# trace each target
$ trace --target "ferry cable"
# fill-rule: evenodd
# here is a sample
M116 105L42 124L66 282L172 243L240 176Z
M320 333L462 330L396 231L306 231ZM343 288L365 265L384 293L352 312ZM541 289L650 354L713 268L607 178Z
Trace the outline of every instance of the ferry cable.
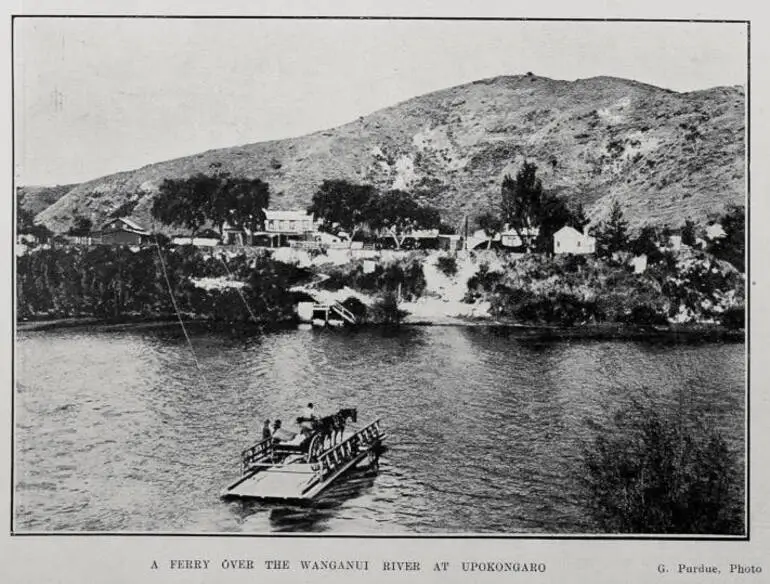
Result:
M179 310L168 275L165 262L162 255L161 249L156 236L154 242L157 249L163 273L169 292L172 304L188 345L197 369L210 391L210 386L197 358L195 351Z
M253 321L256 323L258 322L256 317L250 306L247 301L240 287L236 286L236 289ZM234 279L233 275L223 257L219 256L220 261L224 266L231 280Z

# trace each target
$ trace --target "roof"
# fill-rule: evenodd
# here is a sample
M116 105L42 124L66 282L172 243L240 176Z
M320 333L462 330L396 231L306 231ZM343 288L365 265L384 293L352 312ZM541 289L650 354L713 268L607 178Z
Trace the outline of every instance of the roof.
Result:
M590 235L585 234L570 226L565 226L560 229L554 233L554 236L559 235L576 235L582 238L589 238L593 239Z
M305 211L293 210L286 211L284 210L270 210L264 209L265 216L267 220L302 220L304 221L313 219L313 215Z
M136 233L146 235L150 233L145 228L130 218L123 217L121 218L113 218L106 222L102 228L103 231L106 226L114 222L118 221L124 224L127 231L135 232Z

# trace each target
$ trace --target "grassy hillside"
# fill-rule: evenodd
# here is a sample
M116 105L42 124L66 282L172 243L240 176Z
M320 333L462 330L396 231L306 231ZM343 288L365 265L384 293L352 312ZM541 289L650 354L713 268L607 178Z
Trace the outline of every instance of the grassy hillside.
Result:
M17 199L20 207L36 215L55 203L77 185L69 184L70 185L42 186L17 187Z
M273 209L305 207L323 179L338 178L371 182L381 188L404 188L442 209L450 221L459 222L465 213L474 216L497 201L502 176L516 171L524 159L534 160L541 169L544 185L585 203L591 213L599 218L612 198L621 201L632 224L650 223L680 225L687 216L699 221L731 202L742 204L745 186L744 91L741 87L722 87L682 94L624 79L601 77L567 82L527 74L488 79L420 96L361 118L340 127L300 137L210 151L96 179L76 186L40 214L37 219L56 232L68 229L75 215L94 217L98 222L129 201L134 215L150 224L149 208L160 181L208 171L213 163L235 175L260 178L270 183Z

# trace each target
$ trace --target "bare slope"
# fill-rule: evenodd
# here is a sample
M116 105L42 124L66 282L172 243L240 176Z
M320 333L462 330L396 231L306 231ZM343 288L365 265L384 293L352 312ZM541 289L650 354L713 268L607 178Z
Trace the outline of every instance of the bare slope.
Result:
M77 185L72 184L68 185L44 186L39 186L17 187L17 200L20 207L36 215L59 200Z
M699 221L731 202L742 204L744 195L744 124L745 96L741 87L722 87L687 93L678 93L628 80L604 77L568 82L527 75L488 79L417 97L336 128L296 138L214 150L96 179L79 185L37 217L55 232L68 228L74 215L93 216L97 223L127 200L136 200L135 216L148 223L151 200L162 179L208 171L215 162L233 174L261 178L271 184L272 208L305 208L322 179L339 178L371 182L382 188L404 188L442 208L449 219L458 223L464 214L474 216L497 201L501 180L506 173L514 173L525 158L538 163L546 186L583 201L598 216L613 197L621 201L632 223L681 224L687 216Z

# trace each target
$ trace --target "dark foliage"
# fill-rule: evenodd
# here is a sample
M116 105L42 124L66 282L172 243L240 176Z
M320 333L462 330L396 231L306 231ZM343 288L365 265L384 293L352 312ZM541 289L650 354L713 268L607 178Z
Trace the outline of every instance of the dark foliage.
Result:
M364 273L363 262L357 262L351 265L337 267L326 270L330 277L319 285L322 289L333 290L339 290L346 285L361 292L370 294L384 292L391 292L398 293L400 287L401 297L406 300L410 300L420 297L423 293L427 285L420 260L416 258L399 260L385 265L378 264L371 273Z
M734 330L744 329L746 320L746 311L744 306L737 306L725 310L721 318L721 324L729 329Z
M341 304L353 314L359 322L366 322L368 315L368 310L366 305L357 298L352 296L345 299Z
M586 485L594 515L602 530L607 533L740 534L744 532L742 496L740 486L742 475L736 463L736 453L730 451L725 440L719 432L700 423L684 419L680 411L665 416L658 409L634 404L616 415L616 429L603 429L585 450L584 459L589 478Z
M696 225L691 219L687 219L681 229L682 244L687 245L692 247L696 245Z
M708 249L711 254L718 258L729 262L742 272L745 272L745 207L733 205L726 209L725 213L721 218L721 225L725 232L725 236L713 241Z
M370 185L359 185L343 180L325 180L313 196L312 203L308 210L324 221L325 229L330 232L334 231L335 226L347 231L353 239L357 231L361 230L368 221L371 204L377 193L374 187Z
M597 253L602 257L611 257L613 253L625 250L629 239L628 230L628 222L625 220L622 208L618 201L614 201L612 205L608 219L600 224L594 229L593 234L597 240Z
M436 266L439 271L448 277L452 277L456 275L458 271L457 261L454 256L440 256L437 260Z
M387 291L375 302L370 311L370 317L373 322L390 325L398 325L408 313L399 308L399 303L397 295L391 291Z
M537 167L534 163L524 162L515 179L508 175L504 177L501 190L502 200L501 206L503 222L507 223L516 231L527 250L531 250L533 245L532 230L541 225L544 212L543 188L541 180L536 175Z
M20 318L58 318L87 316L113 319L166 317L173 314L173 307L156 246L148 247L135 252L125 247L98 246L93 248L70 248L43 250L21 256L17 260L17 305ZM231 322L252 320L241 293L233 288L206 291L193 285L191 278L228 276L228 270L219 259L203 255L196 247L186 246L173 249L160 247L175 300L182 312L197 318ZM294 301L287 289L307 276L303 271L293 266L274 261L265 254L252 260L242 256L228 260L229 273L249 283L241 291L259 322L270 323L292 319Z
M166 225L172 225L188 228L193 236L208 222L218 227L221 233L222 227L225 222L239 229L259 230L264 220L264 209L268 207L270 198L269 185L259 179L236 178L224 173L209 175L199 173L184 179L165 179L161 184L151 210L153 217Z

